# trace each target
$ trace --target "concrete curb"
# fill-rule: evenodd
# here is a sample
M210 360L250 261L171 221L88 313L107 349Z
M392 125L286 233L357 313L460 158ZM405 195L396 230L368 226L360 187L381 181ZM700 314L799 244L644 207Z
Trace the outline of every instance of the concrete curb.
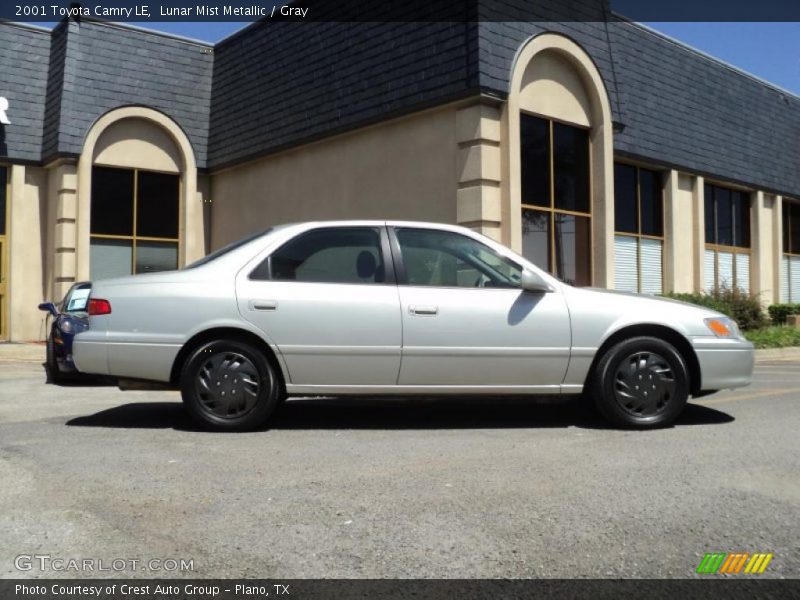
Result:
M796 360L800 360L800 347L784 347L786 348L757 349L755 358L756 362L763 362L779 360L785 361Z
M9 361L22 362L43 362L45 359L46 347L44 342L37 342L33 343L0 343L0 361L9 362ZM763 362L779 360L783 361L800 360L800 347L788 347L786 348L764 349L756 350L756 362Z

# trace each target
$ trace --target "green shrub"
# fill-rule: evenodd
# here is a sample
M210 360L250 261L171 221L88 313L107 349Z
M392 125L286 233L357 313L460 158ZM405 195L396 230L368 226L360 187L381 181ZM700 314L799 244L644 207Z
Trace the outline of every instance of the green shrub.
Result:
M775 304L768 307L768 312L773 325L781 325L785 324L788 316L800 314L800 304Z
M742 330L750 330L762 327L767 323L758 295L751 295L737 288L723 287L708 294L690 293L670 293L663 296L702 306L722 313L734 319Z
M793 346L800 346L800 329L783 326L772 326L745 332L745 337L753 343L758 348L777 348Z

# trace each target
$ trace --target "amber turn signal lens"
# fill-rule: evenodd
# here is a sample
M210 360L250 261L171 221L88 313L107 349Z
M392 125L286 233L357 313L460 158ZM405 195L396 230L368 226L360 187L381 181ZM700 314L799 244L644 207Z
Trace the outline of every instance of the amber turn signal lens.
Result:
M722 320L718 319L709 319L705 321L709 328L716 335L720 337L730 337L732 334L731 330L728 327Z

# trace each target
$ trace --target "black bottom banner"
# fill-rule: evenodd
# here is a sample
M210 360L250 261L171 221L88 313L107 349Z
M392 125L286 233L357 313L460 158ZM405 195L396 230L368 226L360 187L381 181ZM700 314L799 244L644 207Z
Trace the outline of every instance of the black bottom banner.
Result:
M800 598L800 580L720 579L664 580L444 580L422 579L387 580L311 580L237 580L233 579L213 580L148 579L132 580L98 579L0 580L0 600L83 600L92 598L106 600L254 600L273 599L312 600L387 599L522 599L557 598L586 599L657 598L681 599L700 598Z

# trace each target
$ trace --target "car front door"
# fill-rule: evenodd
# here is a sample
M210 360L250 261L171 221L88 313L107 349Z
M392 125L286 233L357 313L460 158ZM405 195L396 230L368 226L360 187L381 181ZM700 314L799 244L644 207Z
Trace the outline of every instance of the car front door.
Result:
M523 389L533 391L558 391L569 362L571 338L569 313L563 296L557 291L548 293L523 291L520 286L522 267L476 239L456 232L429 228L392 227L392 242L398 262L399 291L403 323L403 350L399 384L412 386L485 387L511 392Z
M339 386L379 386L394 385L398 377L401 347L401 323L398 294L385 227L343 226L318 228L301 233L274 251L252 272L238 278L237 293L240 312L276 344L284 359L294 386L322 386L333 391Z

